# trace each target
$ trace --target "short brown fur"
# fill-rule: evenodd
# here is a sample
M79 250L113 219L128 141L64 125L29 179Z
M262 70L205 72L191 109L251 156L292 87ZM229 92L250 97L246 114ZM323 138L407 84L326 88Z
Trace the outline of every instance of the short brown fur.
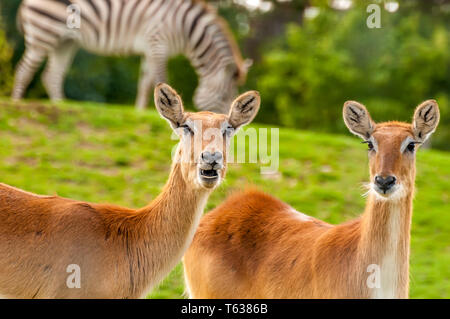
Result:
M377 144L377 150L369 151L370 181L377 175L387 176L394 174L402 188L389 196L378 194L372 189L369 195L364 213L358 218L336 226L296 212L290 206L271 196L255 190L247 191L233 195L218 207L203 217L192 244L184 256L185 278L190 296L194 298L408 298L410 233L415 173L415 155L406 150L402 152L405 139L419 140L420 131L432 134L439 120L439 112L435 101L429 100L420 105L416 111L413 125L399 122L391 122L376 124L372 121L365 107L355 102L347 102L344 108L344 118L351 131L365 138L373 138ZM381 286L369 286L368 280L372 270L371 265L379 265ZM429 127L417 125L427 109Z

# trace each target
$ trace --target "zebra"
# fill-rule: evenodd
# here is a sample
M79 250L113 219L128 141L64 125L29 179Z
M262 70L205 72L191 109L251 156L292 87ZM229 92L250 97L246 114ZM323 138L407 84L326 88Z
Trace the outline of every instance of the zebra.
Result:
M151 87L161 82L166 82L166 66L169 58L179 54L185 55L189 59L199 78L199 84L194 93L194 103L199 109L220 113L226 113L231 105L231 101L237 94L237 87L245 82L248 69L251 64L251 60L244 60L227 24L209 4L199 0L24 0L20 5L17 17L17 24L25 39L25 51L16 68L12 98L18 100L24 96L26 89L37 70L47 57L48 60L41 78L44 86L51 100L55 101L64 100L63 83L66 72L72 62L76 52L81 48L94 54L123 56L136 55L141 56L141 62L136 103L136 109L146 109Z

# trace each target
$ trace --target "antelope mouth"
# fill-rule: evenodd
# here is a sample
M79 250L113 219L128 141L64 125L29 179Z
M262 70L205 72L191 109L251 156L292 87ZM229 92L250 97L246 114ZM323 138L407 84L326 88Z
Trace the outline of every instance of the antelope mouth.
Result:
M372 189L377 198L383 200L397 200L402 198L406 196L405 187L401 184L397 184L395 185L389 189L385 190L380 188L375 185L374 185Z
M203 170L205 169L200 169L200 177L201 175L202 179L213 180L218 179L219 176L218 171L218 170L213 169Z
M215 187L219 184L220 177L219 170L217 169L199 169L198 177L201 185L206 188L211 189Z

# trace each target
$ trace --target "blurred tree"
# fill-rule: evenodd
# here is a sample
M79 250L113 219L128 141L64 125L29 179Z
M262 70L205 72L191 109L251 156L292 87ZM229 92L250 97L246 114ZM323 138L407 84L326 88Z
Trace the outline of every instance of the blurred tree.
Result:
M366 104L375 118L380 121L393 119L410 120L414 106L426 99L433 98L437 99L440 105L442 118L440 127L433 142L443 148L450 149L447 142L450 137L449 127L450 123L450 37L449 12L435 6L440 10L420 10L417 5L422 3L418 1L407 5L402 5L395 14L382 10L382 29L369 29L366 24L366 2L356 2L351 10L337 11L325 5L319 7L319 15L305 21L302 26L291 24L283 38L282 45L279 40L274 48L265 53L262 65L258 71L259 80L257 86L264 96L262 120L307 129L344 132L341 116L341 106L346 100L353 99Z
M244 56L249 57L258 62L262 54L260 48L269 40L279 37L284 34L287 24L291 22L295 22L301 24L303 20L303 13L305 9L309 4L311 0L267 0L261 1L233 0L209 0L208 3L217 8L220 15L226 19L238 40L244 53ZM259 7L254 5L259 2Z

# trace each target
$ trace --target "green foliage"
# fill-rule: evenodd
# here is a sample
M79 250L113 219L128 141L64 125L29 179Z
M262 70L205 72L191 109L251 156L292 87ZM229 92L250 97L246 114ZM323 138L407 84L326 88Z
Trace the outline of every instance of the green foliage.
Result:
M193 98L195 89L198 85L198 81L196 73L194 69L187 58L183 56L178 56L169 60L168 65L168 81L177 91L183 98L183 102L186 107L190 109L194 109Z
M426 99L433 98L437 100L440 106L442 118L440 131L432 143L446 149L450 149L448 142L450 135L450 28L447 16L404 9L395 14L381 12L381 29L369 29L366 25L367 14L364 6L357 6L353 9L345 12L337 12L327 7L322 7L318 16L305 21L303 26L293 24L289 26L283 39L277 39L271 50L265 54L260 70L257 85L263 96L262 120L273 122L271 114L278 114L276 121L287 126L318 130L343 132L345 129L341 120L341 109L344 102L350 99L357 100L367 105L375 120L410 120L415 106Z
M107 202L130 207L141 207L157 196L167 179L170 167L170 153L177 141L171 138L171 130L165 120L161 119L155 111L135 112L133 108L89 103L66 103L58 107L43 103L29 103L13 104L8 100L0 100L0 181L39 194L56 194L66 197L93 202ZM358 216L364 209L365 200L361 195L364 191L360 184L368 179L366 146L347 132L345 136L316 133L284 128L280 130L279 152L280 156L279 174L267 177L261 176L259 164L230 164L225 181L212 195L208 201L206 212L221 203L231 192L253 185L285 201L300 211L332 223L339 223ZM411 298L450 298L450 214L450 164L450 154L433 150L420 150L417 155L417 192L415 197L411 239ZM182 267L178 266L149 297L158 298L181 298L184 290Z
M138 57L128 57L124 58L114 57L102 57L80 50L77 55L65 81L65 92L68 99L94 101L101 102L114 101L114 103L133 103L136 95L140 60ZM38 97L44 98L47 95L43 89Z
M11 90L13 78L12 71L12 67L10 62L13 52L12 48L9 45L6 39L4 31L0 29L0 96L9 94ZM1 25L1 20L0 23Z

